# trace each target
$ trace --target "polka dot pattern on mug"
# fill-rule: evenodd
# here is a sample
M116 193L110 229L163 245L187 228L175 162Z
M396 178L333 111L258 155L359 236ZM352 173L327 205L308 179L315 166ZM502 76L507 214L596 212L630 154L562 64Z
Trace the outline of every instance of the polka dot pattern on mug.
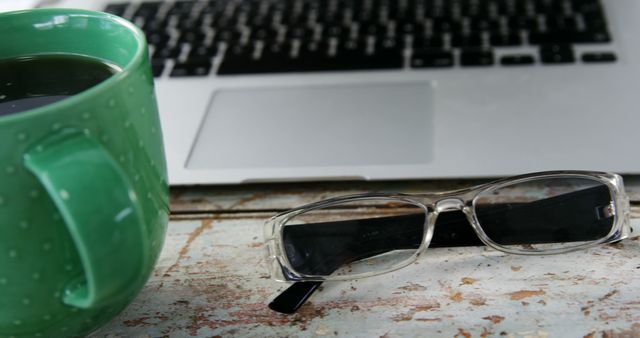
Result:
M37 288L37 292L9 292L9 300L15 308L33 314L24 317L16 312L13 317L6 318L6 324L16 332L0 333L0 338L6 338L29 329L29 335L20 334L19 338L35 337L70 336L76 332L90 329L104 322L104 318L116 316L120 309L116 307L94 312L62 304L66 283L83 273L82 263L72 241L68 230L52 198L23 163L22 154L15 153L8 161L0 161L0 214L20 205L45 205L44 209L32 214L21 214L0 225L0 236L18 234L32 239L28 244L11 244L0 249L0 263L10 265L13 270L13 266L29 266L18 274L5 275L0 270L0 290L20 290L26 286ZM152 81L151 76L136 76L119 87L118 91L108 93L89 104L72 108L62 116L52 116L34 129L22 126L7 133L3 139L22 151L27 150L34 154L46 152L50 147L38 145L38 140L46 140L47 136L63 135L72 130L97 141L112 157L126 175L131 183L130 196L141 203L144 210L145 221L159 225L151 233L148 248L155 256L162 246L166 222L161 221L167 212L166 208L161 210L166 197L156 187L166 183L158 167L165 168L161 149L157 145L161 140L161 130L155 104L148 102L155 94L149 85ZM55 199L74 202L82 197L71 186L60 185L52 193ZM43 328L31 327L33 321L43 323ZM11 182L24 181L19 183L13 186ZM53 258L50 263L45 258Z

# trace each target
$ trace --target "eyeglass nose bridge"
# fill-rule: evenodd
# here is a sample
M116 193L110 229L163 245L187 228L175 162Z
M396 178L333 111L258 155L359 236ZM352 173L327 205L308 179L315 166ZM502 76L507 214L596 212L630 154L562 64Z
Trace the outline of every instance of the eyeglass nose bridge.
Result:
M431 207L433 208L432 217L433 215L432 222L434 226L436 221L438 215L443 212L460 211L465 214L470 226L477 232L478 232L476 221L474 220L472 204L472 196L464 195L452 195L444 197L435 200L431 202Z
M464 199L457 197L448 197L438 200L433 203L434 211L437 213L453 211L464 211L467 204Z

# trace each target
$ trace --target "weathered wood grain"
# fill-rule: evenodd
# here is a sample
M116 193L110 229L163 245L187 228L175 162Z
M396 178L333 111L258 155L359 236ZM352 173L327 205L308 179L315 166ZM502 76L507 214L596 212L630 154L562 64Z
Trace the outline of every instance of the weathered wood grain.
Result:
M368 192L430 193L468 188L488 181L486 180L432 180L430 181L401 181L379 182L322 182L287 184L256 184L229 186L192 187L180 187L172 189L171 209L175 215L193 214L223 211L259 211L286 210L304 204L336 196ZM625 177L625 186L631 200L640 203L640 176Z
M297 314L286 316L269 311L266 304L288 285L269 280L263 260L262 228L264 221L276 211L337 195L369 191L396 191L411 192L438 191L468 187L470 182L424 182L346 183L279 185L261 185L176 189L172 190L172 217L163 251L152 277L136 300L118 317L90 337L211 337L218 336L273 337L340 336L373 337L640 337L640 236L616 244L555 256L525 256L509 255L483 247L431 249L414 264L393 273L349 282L326 283ZM640 229L640 202L632 207L632 221L636 229ZM627 184L633 200L640 201L638 184Z
M262 223L270 214L225 215L199 220L172 221L162 255L152 278L131 307L92 337L190 337L241 336L255 337L322 336L393 337L403 336L454 337L480 337L495 336L520 337L639 337L640 323L640 238L602 247L555 256L522 256L510 255L479 247L431 250L413 265L390 274L349 282L326 283L296 315L288 316L271 312L266 306L269 300L287 286L269 279L263 266Z

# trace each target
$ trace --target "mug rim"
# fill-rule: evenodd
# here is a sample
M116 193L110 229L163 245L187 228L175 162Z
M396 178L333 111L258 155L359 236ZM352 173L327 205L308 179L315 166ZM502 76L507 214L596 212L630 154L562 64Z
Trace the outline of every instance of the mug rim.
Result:
M103 12L87 10L67 8L40 8L34 9L20 10L0 13L0 21L8 17L27 15L64 15L76 17L90 17L105 20L109 20L127 29L132 35L136 41L135 51L128 62L120 69L123 69L97 84L78 93L59 101L34 108L3 116L0 116L0 125L24 119L28 119L43 114L50 113L50 110L55 110L64 109L65 106L72 106L85 99L92 96L98 96L113 85L129 75L132 70L137 68L142 61L143 63L147 45L144 33L139 28L129 21L125 19L115 15Z

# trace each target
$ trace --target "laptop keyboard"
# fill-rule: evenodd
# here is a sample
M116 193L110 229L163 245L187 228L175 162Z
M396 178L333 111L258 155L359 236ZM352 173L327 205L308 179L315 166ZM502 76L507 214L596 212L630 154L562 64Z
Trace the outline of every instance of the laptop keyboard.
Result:
M577 63L605 63L617 61L616 53L603 49L612 40L603 7L599 0L216 0L200 1L117 3L106 6L105 11L127 18L139 26L146 34L150 47L154 76L167 75L171 77L299 72L343 71L354 70L476 67L546 65L565 65ZM584 51L577 55L575 45L594 47L592 52Z

